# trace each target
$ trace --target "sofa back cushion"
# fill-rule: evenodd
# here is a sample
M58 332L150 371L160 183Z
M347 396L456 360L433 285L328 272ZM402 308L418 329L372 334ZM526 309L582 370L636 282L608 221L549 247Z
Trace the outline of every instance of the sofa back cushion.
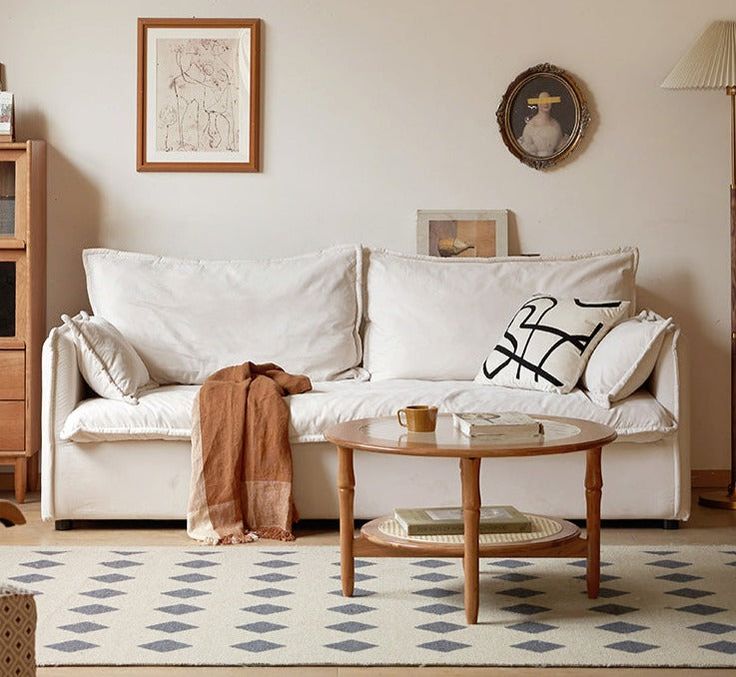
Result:
M200 384L217 369L246 361L277 363L289 372L306 374L316 381L352 377L360 374L361 348L359 329L361 317L360 283L362 262L359 248L347 246L290 258L255 261L220 261L186 260L102 249L85 250L83 255L89 297L94 313L108 320L128 339L159 383Z
M366 292L364 365L373 380L400 378L433 379L473 379L487 355L489 346L501 333L521 303L535 293L584 298L629 301L631 310L635 308L635 276L638 263L637 249L624 249L610 252L562 257L502 257L485 259L467 258L442 259L433 257L400 254L381 250L366 251Z

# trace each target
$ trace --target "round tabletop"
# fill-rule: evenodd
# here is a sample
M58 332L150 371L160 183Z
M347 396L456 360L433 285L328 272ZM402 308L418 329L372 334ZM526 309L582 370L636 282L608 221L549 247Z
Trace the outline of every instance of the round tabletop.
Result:
M440 414L437 420L436 431L428 433L417 433L408 431L398 423L396 417L386 417L359 419L334 425L327 429L324 434L327 440L341 447L366 451L404 455L470 458L527 456L566 453L597 448L613 442L617 436L615 430L608 426L590 421L580 419L535 415L531 416L543 424L544 434L535 440L526 439L516 442L512 439L490 441L487 437L468 437L454 427L451 414Z

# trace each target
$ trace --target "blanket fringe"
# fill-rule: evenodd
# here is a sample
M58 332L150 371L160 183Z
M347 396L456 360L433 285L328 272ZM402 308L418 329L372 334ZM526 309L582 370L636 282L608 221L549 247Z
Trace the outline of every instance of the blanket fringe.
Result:
M291 531L283 529L279 527L267 527L260 529L256 529L254 533L260 538L284 541L292 541L296 540L295 537Z

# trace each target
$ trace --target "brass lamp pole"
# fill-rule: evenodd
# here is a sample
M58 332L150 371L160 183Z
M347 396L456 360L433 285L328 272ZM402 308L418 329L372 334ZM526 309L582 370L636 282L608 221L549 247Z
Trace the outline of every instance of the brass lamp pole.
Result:
M723 89L730 98L731 108L731 175L730 198L731 280L731 451L730 480L727 489L700 495L699 503L703 505L718 508L736 510L736 412L734 408L736 404L736 193L736 21L717 21L712 23L676 65L661 86L670 89Z

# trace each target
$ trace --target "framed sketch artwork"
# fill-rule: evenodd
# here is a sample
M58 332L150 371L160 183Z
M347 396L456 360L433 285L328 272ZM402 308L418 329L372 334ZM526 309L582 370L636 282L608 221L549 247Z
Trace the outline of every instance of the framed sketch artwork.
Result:
M508 255L508 212L504 210L457 210L453 211L431 210L418 210L417 215L417 253L446 258L457 257L491 257Z
M499 105L496 115L503 141L510 151L524 163L536 169L546 169L561 161L574 151L585 132L590 120L590 114L581 90L573 78L563 70L549 63L544 63L533 67L523 72L510 84Z
M260 19L207 19L141 18L138 22L138 92L137 171L166 171L257 172L260 166Z

